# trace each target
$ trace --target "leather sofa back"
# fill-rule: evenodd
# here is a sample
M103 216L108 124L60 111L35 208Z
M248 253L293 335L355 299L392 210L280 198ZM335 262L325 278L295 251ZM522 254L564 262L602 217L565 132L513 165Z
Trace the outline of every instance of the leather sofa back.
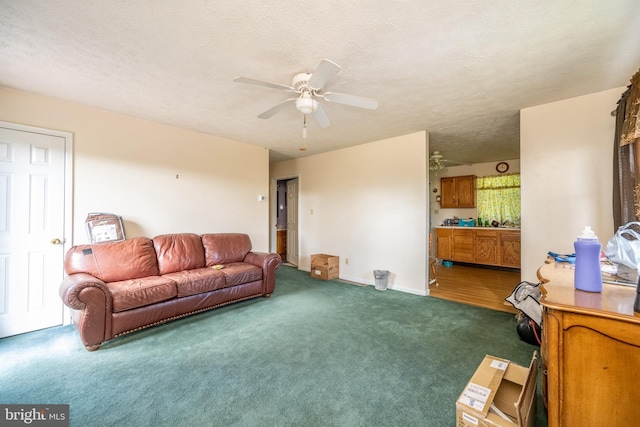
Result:
M169 234L157 236L153 238L153 243L158 261L159 271L161 275L185 270L190 270L205 267L205 255L202 241L199 235L190 233L183 233L181 234Z
M137 237L118 242L104 243L92 245L80 245L70 248L65 257L65 272L70 275L76 273L88 273L105 282L112 282L158 275L204 267L243 261L252 248L249 236L241 233L222 233L197 235L189 233L160 235L153 238Z
M201 237L205 252L206 267L209 267L220 264L226 264L234 262L239 262L243 261L252 248L250 239L248 235L239 233L218 233L216 234L203 234Z
M150 276L157 276L159 272L153 241L145 237L138 237L118 242L104 243L93 245L80 245L71 247L65 256L65 272L70 275L76 273L88 273L105 282L112 282L130 279L135 279Z

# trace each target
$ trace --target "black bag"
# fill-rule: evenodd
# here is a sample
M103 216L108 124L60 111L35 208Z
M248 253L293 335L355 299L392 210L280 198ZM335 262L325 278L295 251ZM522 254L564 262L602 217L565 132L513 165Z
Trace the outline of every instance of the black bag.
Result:
M521 340L529 344L534 345L540 346L541 344L542 331L540 326L527 316L523 313L521 311L518 315L518 319L516 327L517 332Z

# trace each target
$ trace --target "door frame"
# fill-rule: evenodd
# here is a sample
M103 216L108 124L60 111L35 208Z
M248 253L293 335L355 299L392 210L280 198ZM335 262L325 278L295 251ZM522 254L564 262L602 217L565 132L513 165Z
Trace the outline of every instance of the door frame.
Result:
M286 175L272 178L270 188L270 222L269 220L270 228L270 252L277 252L277 246L276 242L277 236L277 185L278 181L294 179L298 179L298 193L297 197L298 201L298 248L300 248L300 234L299 230L300 228L299 224L300 218L299 210L300 190L300 175L293 174L295 175Z
M59 137L64 139L64 186L63 195L64 199L63 232L62 238L63 254L65 254L73 242L73 133L21 124L0 121L0 127L20 131L47 135ZM63 305L63 315L62 324L67 325L71 323L71 313L69 308L63 304L61 299L59 304ZM65 275L63 263L60 267L61 271L60 277L61 282Z

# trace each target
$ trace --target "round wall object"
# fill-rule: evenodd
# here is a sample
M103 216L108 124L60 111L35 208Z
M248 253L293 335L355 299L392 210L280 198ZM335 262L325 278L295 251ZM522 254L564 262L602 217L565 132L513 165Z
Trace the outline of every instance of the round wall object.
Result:
M509 164L505 162L499 162L496 166L496 171L500 173L504 173L508 171L509 169Z

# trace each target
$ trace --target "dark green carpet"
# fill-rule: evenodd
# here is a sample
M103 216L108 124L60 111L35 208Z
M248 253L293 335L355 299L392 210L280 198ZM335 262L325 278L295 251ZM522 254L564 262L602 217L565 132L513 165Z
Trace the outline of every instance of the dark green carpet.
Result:
M259 298L201 314L112 340L96 352L86 352L72 326L49 329L0 340L0 403L70 403L71 426L455 426L455 401L485 354L493 354L527 366L536 348L517 339L514 315L426 297L351 285L337 281L319 282L290 267L282 266L278 271L276 290L270 299ZM547 426L539 395L537 426Z

